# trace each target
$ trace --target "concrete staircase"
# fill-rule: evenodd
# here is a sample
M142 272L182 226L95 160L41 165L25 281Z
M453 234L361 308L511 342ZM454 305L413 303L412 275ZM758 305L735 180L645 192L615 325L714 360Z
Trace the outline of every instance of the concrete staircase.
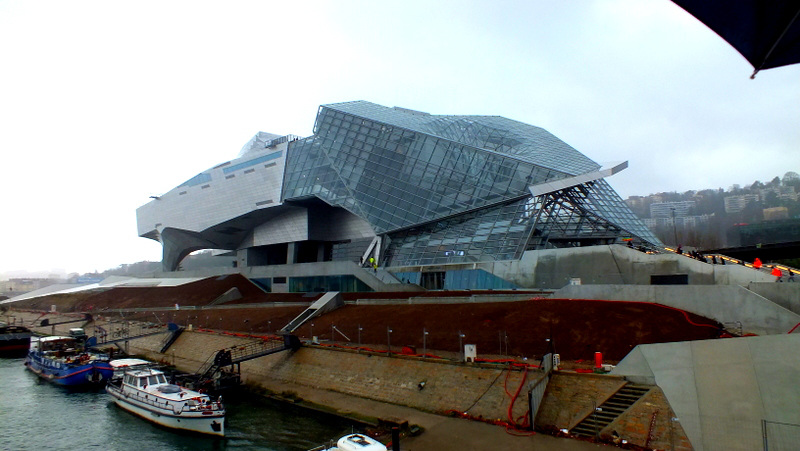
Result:
M632 384L628 383L602 404L592 413L570 430L570 433L577 436L593 438L608 425L627 410L650 390L650 386Z

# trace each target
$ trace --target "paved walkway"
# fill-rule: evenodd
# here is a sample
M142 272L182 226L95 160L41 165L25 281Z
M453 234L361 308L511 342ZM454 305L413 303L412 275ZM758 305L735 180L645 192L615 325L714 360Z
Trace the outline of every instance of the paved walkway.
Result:
M475 421L437 415L410 408L324 390L320 390L297 385L289 387L278 383L266 387L275 392L292 391L304 400L335 409L342 415L352 414L377 418L395 418L407 420L410 425L418 425L424 429L423 433L415 437L404 438L401 442L401 451L452 450L529 450L568 451L610 450L616 448L611 446L595 444L575 439L557 438L544 434L536 434L529 436L515 436L507 433L504 427Z

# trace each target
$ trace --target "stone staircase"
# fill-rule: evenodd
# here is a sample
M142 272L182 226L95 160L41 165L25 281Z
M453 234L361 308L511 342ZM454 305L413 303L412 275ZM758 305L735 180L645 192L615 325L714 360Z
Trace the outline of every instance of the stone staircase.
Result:
M638 385L628 383L602 404L598 406L596 412L589 415L569 431L576 436L593 438L601 431L630 407L650 390L650 386Z

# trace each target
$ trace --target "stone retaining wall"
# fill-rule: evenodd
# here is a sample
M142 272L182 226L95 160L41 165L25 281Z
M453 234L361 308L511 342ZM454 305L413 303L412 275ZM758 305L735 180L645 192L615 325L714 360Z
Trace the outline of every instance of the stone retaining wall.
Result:
M630 442L649 449L679 450L684 451L693 449L691 444L675 414L670 407L662 390L656 386L636 403L622 416L616 419L600 433L600 437L607 440L611 440L614 432L621 437L635 437L639 441L628 440Z
M592 413L593 409L603 403L621 388L626 382L623 377L608 375L557 372L552 376L536 419L537 429L552 431L569 430ZM628 443L649 449L693 450L689 440L660 388L654 385L649 392L635 403L623 414L599 432L600 438L605 441L624 440Z
M390 357L322 347L305 346L295 352L283 352L241 363L243 382L263 386L277 392L291 392L294 385L301 385L415 408L420 410L441 413L453 410L492 420L507 420L507 412L511 399L505 392L515 393L520 384L528 384L540 376L538 372L508 371L506 367L486 368L478 366L415 360L398 356ZM148 337L131 341L129 347L131 353L139 354L148 358L173 364L182 371L195 371L219 349L246 343L249 339L218 334L187 331L183 333L164 355L159 353L163 337ZM513 413L516 419L527 412L527 392L524 388L514 406Z
M553 374L547 388L542 404L536 418L536 425L545 429L560 430L565 429L570 430L586 417L592 413L593 409L609 398L625 384L624 378L615 376L559 372Z
M275 393L289 393L301 387L332 391L354 396L410 407L423 411L442 413L453 410L488 420L507 420L510 397L523 384L513 409L514 419L523 418L528 409L528 389L541 375L535 371L508 371L506 367L484 367L480 365L427 361L399 356L390 357L325 347L305 346L296 351L282 352L241 363L242 377L246 383L265 388ZM552 376L536 419L537 429L550 430L570 429L590 413L593 407L600 404L614 394L625 382L624 377L604 375L556 372ZM689 450L691 446L661 390L655 388L600 433L600 437L610 441L613 432L629 443L653 448ZM196 372L217 350L247 343L253 339L207 332L185 331L163 355L159 352L168 334L161 334L132 340L122 345L129 353L176 366L181 371ZM87 326L87 332L93 333L93 326ZM366 416L370 412L356 412Z

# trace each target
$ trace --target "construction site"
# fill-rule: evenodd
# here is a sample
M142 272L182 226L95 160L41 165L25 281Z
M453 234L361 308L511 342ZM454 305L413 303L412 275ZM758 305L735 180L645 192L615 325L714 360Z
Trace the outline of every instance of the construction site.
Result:
M678 255L651 257L687 269L689 279L708 278L717 282L677 285L614 284L568 284L560 289L525 290L285 293L268 293L240 273L172 279L109 279L89 289L34 293L6 304L10 314L44 334L61 333L77 324L96 337L99 346L173 365L192 383L215 387L243 384L295 402L326 407L344 415L356 414L335 397L390 406L388 412L371 406L357 416L391 420L413 427L418 412L494 424L516 431L534 431L611 445L647 449L757 449L772 439L773 448L800 435L800 395L794 382L800 362L797 351L800 340L800 283L776 283L769 273L746 264L714 266ZM634 279L622 269L616 277ZM622 245L610 252L626 252Z

